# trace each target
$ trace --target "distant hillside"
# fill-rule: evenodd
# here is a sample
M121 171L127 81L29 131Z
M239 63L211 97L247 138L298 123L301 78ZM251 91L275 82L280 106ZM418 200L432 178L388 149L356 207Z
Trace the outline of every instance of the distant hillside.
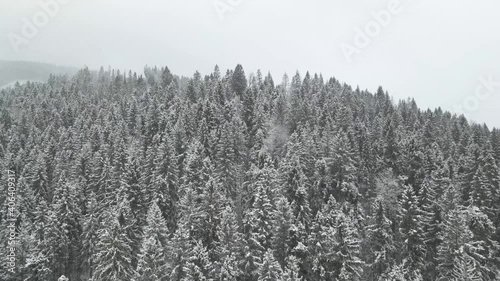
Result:
M5 85L13 83L16 81L46 81L51 73L54 74L65 74L72 75L76 73L78 69L73 67L53 65L54 64L43 63L24 61L8 61L0 60L0 88Z

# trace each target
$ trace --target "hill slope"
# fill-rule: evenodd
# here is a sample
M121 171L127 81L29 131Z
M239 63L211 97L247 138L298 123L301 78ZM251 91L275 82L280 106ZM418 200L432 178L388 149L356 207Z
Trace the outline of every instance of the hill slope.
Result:
M16 81L46 81L49 77L50 74L67 74L71 76L77 72L78 68L63 66L59 66L51 64L35 62L23 61L12 61L0 60L0 87L13 83Z
M499 280L500 204L500 132L440 110L420 110L412 99L393 104L390 96L380 87L376 93L354 89L332 78L325 81L321 75L297 74L279 84L269 75L246 78L242 65L222 75L218 68L203 78L198 72L184 84L166 68L146 70L145 77L101 70L98 74L83 70L70 79L56 77L45 83L29 83L0 92L0 166L2 183L0 224L10 226L8 207L14 202L20 232L17 270L14 276L0 270L0 280L55 280L63 274L74 280L384 280ZM6 226L0 233L0 241L7 241L10 236ZM11 251L7 243L0 243L0 254Z

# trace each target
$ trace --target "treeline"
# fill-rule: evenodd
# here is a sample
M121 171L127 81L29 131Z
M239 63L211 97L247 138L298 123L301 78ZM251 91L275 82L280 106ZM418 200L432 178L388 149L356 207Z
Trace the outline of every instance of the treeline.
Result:
M145 68L144 76L112 70L92 72L85 68L72 78L53 76L45 83L29 83L0 91L0 169L15 171L17 244L15 274L8 272L5 262L1 263L0 280L51 281L64 274L71 280L117 281L270 280L498 280L500 261L500 132L440 110L420 110L413 100L394 102L381 87L374 93L352 88L333 78L326 80L320 75L296 74L290 79L285 75L279 85L269 74L246 75L240 65L222 75L218 67L204 78L198 71L190 78L176 76L167 68ZM6 262L8 251L8 173L1 172L0 254Z
M63 75L74 75L80 69L66 66L61 66L44 63L25 61L12 61L0 60L0 89L10 84L14 85L13 84L17 81L45 81L49 78L50 74Z

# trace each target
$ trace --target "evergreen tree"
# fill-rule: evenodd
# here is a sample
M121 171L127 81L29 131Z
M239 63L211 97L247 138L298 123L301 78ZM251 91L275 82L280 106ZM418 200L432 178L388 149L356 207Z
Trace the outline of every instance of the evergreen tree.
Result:
M437 257L438 247L442 241L438 238L442 229L442 209L439 204L435 190L437 183L427 177L423 182L418 199L419 201L422 219L422 237L424 245L425 259L425 269L422 273L426 278L435 279L437 275L437 268L438 264Z
M298 263L299 263L298 259L293 256L289 256L287 259L287 264L283 273L283 280L286 281L301 281L304 279L299 275L300 269Z
M79 238L81 234L81 230L80 221L81 211L78 206L76 195L76 185L65 182L65 180L60 179L57 187L55 193L54 203L51 211L53 218L48 228L49 240L46 242L50 243L51 250L55 256L51 261L53 264L52 268L55 277L63 273L71 277L76 277L72 271L79 267L78 262L78 258L81 248ZM65 174L61 175L64 179Z
M143 240L136 273L137 276L135 280L141 281L154 280L167 280L166 263L164 255L162 246L157 239L153 238L147 238Z
M235 69L232 75L231 86L235 94L240 97L243 95L247 87L247 81L243 67L239 64L238 64Z
M169 69L166 65L162 72L161 77L161 83L162 87L166 89L174 80L174 78Z
M360 240L358 231L351 217L341 212L337 215L336 232L337 255L335 258L338 265L337 273L338 275L338 280L360 280L361 276L362 276L364 263L360 258Z
M311 268L305 277L309 280L331 280L336 278L337 272L339 265L336 258L338 251L338 242L336 238L337 232L336 226L338 211L340 207L335 200L333 196L331 196L327 204L324 205L322 210L318 212L312 226L310 235L308 241L308 251L310 255L307 266Z
M82 246L82 252L81 254L84 268L87 268L88 274L91 278L97 265L94 261L97 253L97 248L96 247L99 240L98 231L100 229L99 220L100 216L98 211L97 201L93 192L89 196L86 206L87 212L83 218L83 227L81 236Z
M279 264L275 259L272 252L272 251L267 250L264 256L264 258L262 263L259 267L259 275L258 280L261 281L274 281L283 280L283 272Z
M266 249L270 247L270 243L272 238L272 215L274 211L272 203L273 203L269 197L271 191L270 191L268 186L264 186L265 183L261 181L256 181L257 186L255 188L254 194L253 205L248 212L247 217L248 224L249 230L253 235L256 240L260 245Z
M481 274L476 268L473 260L465 254L463 254L455 258L453 262L454 266L452 274L453 280L460 281L477 281L484 280L481 275Z
M291 233L297 229L293 221L293 215L289 204L286 198L277 198L276 209L273 215L273 220L272 224L274 227L273 232L272 247L275 252L274 254L278 262L283 266L285 265L286 259L289 255L291 250Z
M374 213L372 220L372 224L367 227L366 233L371 255L368 264L371 270L372 275L371 280L376 280L379 278L387 278L388 269L391 269L394 263L396 255L396 246L394 240L394 235L391 221L386 216L386 211L382 201L380 200L376 200L373 207Z
M418 272L422 268L424 251L422 239L422 220L421 211L418 205L418 199L414 191L412 186L406 186L402 195L401 206L401 219L400 230L402 237L402 248L404 259L404 265L408 272L408 277Z
M161 143L158 149L158 154L154 161L155 169L153 173L153 181L155 194L154 198L158 200L159 207L162 212L163 217L167 218L167 225L169 229L175 229L177 223L178 209L177 203L179 199L178 191L179 183L178 179L177 158L171 141L167 136Z
M98 240L96 247L96 251L93 258L95 266L95 270L92 277L92 280L130 280L135 276L135 271L132 262L133 257L132 242L128 236L125 229L120 224L118 216L116 211L109 210L104 216L100 228L97 232Z
M235 213L230 206L226 206L224 210L222 210L221 217L221 222L217 234L219 246L219 255L220 263L219 278L222 280L233 280L242 274L238 266L237 256L242 243L242 234L238 230L238 226Z
M481 249L481 245L479 243L472 241L473 234L468 227L467 222L467 218L464 211L459 209L451 210L443 220L443 231L441 232L440 237L443 242L438 248L438 255L439 267L438 265L439 278L453 278L455 262L464 261L463 255L466 255L470 258ZM480 261L475 260L472 262L476 263Z

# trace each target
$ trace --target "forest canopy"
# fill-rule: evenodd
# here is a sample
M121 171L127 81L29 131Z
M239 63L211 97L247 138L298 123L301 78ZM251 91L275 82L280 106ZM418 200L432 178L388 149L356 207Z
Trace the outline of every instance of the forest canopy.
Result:
M17 235L15 273L10 272L1 262L0 280L56 281L63 274L71 280L159 280L163 281L216 280L500 280L500 131L441 110L420 110L413 99L396 102L380 87L375 93L350 87L334 78L324 79L321 74L297 73L278 82L269 74L246 75L243 66L239 66L222 74L218 67L206 77L197 72L189 78L176 75L167 68L145 67L144 75L110 69L93 72L85 67L72 77L51 75L46 82L20 84L0 91L0 159L1 171L0 253L3 260L9 253L10 195L15 197L15 227ZM10 178L15 179L15 193L8 190Z

